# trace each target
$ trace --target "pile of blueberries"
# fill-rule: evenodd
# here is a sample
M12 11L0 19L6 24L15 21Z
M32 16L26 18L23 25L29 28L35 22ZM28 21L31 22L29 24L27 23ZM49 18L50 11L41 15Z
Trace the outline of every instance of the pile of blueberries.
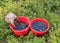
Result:
M22 22L18 22L17 19L14 19L14 22L15 28L13 29L17 30L21 30L25 29L28 25L27 24Z
M41 22L35 22L32 24L32 28L37 31L42 32L40 31L45 31L47 28L45 24Z

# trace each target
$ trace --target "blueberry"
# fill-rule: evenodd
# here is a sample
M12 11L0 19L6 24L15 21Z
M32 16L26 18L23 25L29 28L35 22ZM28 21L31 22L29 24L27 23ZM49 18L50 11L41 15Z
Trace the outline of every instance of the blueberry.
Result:
M16 25L17 26L13 29L17 30L21 30L25 29L28 25L24 23L18 23L20 24Z
M21 22L19 23L16 17L14 20L14 22L15 28L13 29L17 30L21 30L25 29L28 25L25 23Z
M46 29L46 25L44 23L40 22L35 22L32 24L32 28L36 30L37 31L45 31Z

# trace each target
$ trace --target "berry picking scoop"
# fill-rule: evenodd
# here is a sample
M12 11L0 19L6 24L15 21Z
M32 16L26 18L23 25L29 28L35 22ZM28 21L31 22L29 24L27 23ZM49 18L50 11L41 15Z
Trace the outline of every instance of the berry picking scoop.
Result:
M15 13L9 12L5 17L5 21L10 24L14 25L14 19L18 17L14 14Z

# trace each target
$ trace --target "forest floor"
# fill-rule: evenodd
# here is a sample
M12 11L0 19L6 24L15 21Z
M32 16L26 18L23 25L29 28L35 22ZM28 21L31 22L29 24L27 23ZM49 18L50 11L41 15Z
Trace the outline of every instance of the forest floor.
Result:
M0 0L0 43L60 43L60 0ZM31 31L30 30L29 34L25 37L22 36L18 38L14 36L13 32L10 30L9 25L5 20L5 17L7 13L10 13L8 12L13 12L14 13L18 16L25 16L31 20L35 18L43 18L47 20L50 24L50 28L46 35L42 37L39 37L39 38L33 35Z

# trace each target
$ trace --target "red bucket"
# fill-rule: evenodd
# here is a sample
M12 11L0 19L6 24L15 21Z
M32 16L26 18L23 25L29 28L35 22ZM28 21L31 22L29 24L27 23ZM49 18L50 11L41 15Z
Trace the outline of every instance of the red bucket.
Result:
M50 27L50 25L48 21L42 18L36 18L30 22L30 29L31 29L33 34L39 37L40 36L44 36L49 29ZM34 30L32 27L32 24L35 22L42 22L46 25L47 29L44 31L40 31L42 32Z
M18 22L24 22L29 26L25 28L27 29L19 30L21 31L17 30L14 30L15 26L14 28L14 25L11 24L9 25L11 30L13 31L16 37L22 36L26 36L28 34L30 25L30 20L27 18L23 16L18 16L17 18Z

